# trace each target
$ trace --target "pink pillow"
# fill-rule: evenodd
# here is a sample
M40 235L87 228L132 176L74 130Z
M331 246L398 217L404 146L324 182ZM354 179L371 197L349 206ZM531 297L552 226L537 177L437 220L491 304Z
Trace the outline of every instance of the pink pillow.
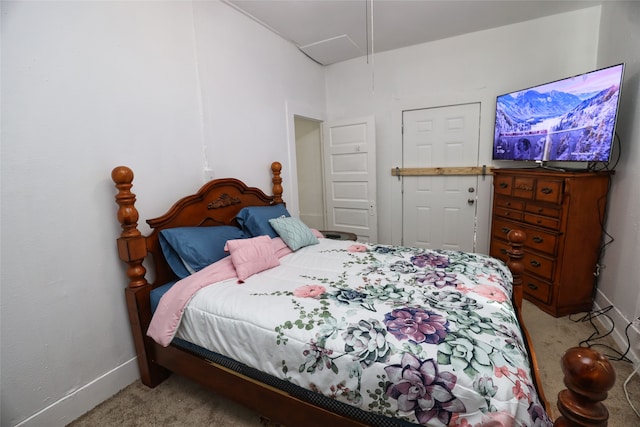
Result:
M269 236L264 235L252 238L242 239L228 240L226 246L230 253L230 257L236 271L239 282L243 282L252 275L279 265L279 260L276 256Z
M312 233L318 238L323 238L325 237L324 234L317 230L318 229L311 228Z

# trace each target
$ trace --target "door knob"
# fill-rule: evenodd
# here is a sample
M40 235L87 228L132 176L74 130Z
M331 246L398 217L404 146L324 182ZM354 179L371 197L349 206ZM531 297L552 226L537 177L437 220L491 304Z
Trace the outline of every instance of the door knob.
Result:
M473 205L475 201L474 199L470 198L468 200L468 204L471 205Z

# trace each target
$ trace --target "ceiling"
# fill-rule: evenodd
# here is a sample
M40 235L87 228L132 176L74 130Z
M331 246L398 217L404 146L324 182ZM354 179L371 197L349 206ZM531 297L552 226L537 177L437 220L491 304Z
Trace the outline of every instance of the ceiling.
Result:
M399 48L561 13L598 5L604 1L557 0L224 0L230 5L294 44L316 62L325 65Z

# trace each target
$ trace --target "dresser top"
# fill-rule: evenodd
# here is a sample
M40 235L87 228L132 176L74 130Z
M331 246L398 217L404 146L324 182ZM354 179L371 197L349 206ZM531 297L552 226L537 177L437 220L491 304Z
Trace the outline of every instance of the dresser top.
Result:
M566 178L571 177L583 177L606 176L614 175L614 171L599 171L577 170L567 170L565 171L550 169L542 167L533 167L529 168L495 168L491 170L495 174L524 175L532 175L548 177Z

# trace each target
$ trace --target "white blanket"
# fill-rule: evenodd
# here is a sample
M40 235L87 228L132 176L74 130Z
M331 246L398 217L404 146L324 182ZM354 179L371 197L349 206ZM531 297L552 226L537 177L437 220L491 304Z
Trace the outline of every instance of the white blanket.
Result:
M306 247L280 258L281 265L250 277L241 285L233 277L197 291L185 309L176 336L303 387L377 414L404 419L416 424L437 426L450 425L551 425L532 384L529 361L511 302L511 275L504 264L488 256L458 252L355 244L351 242L320 239L320 244Z

